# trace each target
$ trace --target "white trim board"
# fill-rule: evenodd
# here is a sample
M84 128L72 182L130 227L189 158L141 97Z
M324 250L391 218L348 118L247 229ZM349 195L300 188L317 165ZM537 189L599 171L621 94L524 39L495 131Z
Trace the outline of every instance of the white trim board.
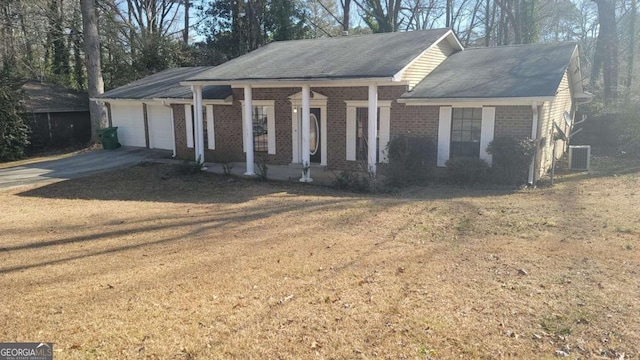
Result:
M347 107L365 108L369 108L369 104L368 100L344 100L344 103L345 101ZM378 104L378 108L385 107L391 107L392 101L393 100L379 100L377 102Z
M407 106L437 106L460 107L471 107L494 106L526 105L529 106L534 102L541 103L547 101L552 101L555 97L529 97L525 98L485 98L463 99L398 99L397 102L404 104Z
M383 77L379 78L341 79L302 79L280 80L267 79L245 80L227 80L195 81L181 82L180 85L184 86L201 85L199 86L222 85L229 85L233 88L243 88L248 85L254 88L300 88L304 85L310 85L313 87L343 87L366 86L373 84L380 86L409 85L409 81L402 81L394 80L393 77Z

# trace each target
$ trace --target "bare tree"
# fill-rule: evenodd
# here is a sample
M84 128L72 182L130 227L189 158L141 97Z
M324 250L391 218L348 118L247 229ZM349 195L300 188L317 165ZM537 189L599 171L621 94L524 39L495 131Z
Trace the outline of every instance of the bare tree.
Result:
M594 58L593 70L591 79L594 84L600 76L600 70L602 70L603 88L603 97L605 102L616 100L618 95L618 42L617 25L615 13L615 6L613 0L594 0L598 7L598 15L599 29Z
M81 6L86 64L88 83L88 91L90 99L104 92L104 84L102 75L100 51L100 42L99 38L97 18L94 0L81 0ZM104 105L92 100L90 104L91 126L91 136L92 142L96 142L99 129L106 127L106 110Z

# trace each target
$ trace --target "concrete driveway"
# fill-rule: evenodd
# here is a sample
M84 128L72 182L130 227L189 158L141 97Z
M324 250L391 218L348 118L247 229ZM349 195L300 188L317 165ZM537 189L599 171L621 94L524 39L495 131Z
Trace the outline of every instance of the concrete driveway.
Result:
M144 161L149 161L162 158L170 158L172 151L158 150L152 150L140 148L119 148L121 149L107 151L99 150L82 153L66 158L19 166L4 169L0 169L0 190L14 187L34 184L42 182L60 181L89 175L121 167L129 166Z

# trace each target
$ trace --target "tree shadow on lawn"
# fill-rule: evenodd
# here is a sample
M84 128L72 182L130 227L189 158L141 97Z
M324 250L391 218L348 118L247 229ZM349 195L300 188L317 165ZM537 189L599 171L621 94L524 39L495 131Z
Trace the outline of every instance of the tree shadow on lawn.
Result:
M186 215L172 217L173 222L166 224L137 224L133 229L129 227L108 231L100 230L87 234L67 237L59 239L25 243L12 246L0 247L0 257L12 254L23 256L25 251L32 251L49 247L69 245L80 243L88 243L95 246L101 242L107 242L124 236L131 237L138 233L161 232L174 229L188 228L188 232L178 235L155 240L117 246L111 246L104 244L98 249L79 255L50 259L34 263L22 264L16 266L0 268L0 274L4 274L68 262L75 260L117 253L181 241L188 240L213 230L224 228L230 230L238 229L253 221L288 213L300 213L311 211L342 210L350 205L346 201L327 200L291 203L284 202L275 207L264 208L258 204L238 213L214 214L207 216L196 216ZM137 223L143 223L148 221L140 221ZM62 227L59 231L66 231Z
M276 194L337 197L344 199L360 200L365 199L390 199L414 201L453 199L467 197L486 197L508 195L518 190L508 187L462 187L443 185L434 185L426 187L416 187L387 194L359 194L335 190L328 187L290 182L262 182L255 179L245 179L232 176L226 176L205 172L193 174L180 174L178 168L174 165L151 163L141 163L139 165L95 175L54 183L18 193L19 196L55 199L90 200L140 201L198 204L215 203L240 204L264 196Z

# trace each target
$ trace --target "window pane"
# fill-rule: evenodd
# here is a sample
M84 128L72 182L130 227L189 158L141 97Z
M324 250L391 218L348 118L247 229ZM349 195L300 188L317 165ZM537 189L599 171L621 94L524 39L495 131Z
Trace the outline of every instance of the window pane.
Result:
M452 130L461 130L462 128L462 120L457 119L453 119L452 122Z
M368 108L356 108L356 160L367 160L368 146L367 142L368 130Z
M473 119L480 120L482 119L482 109L480 108L474 108L473 111L473 116L472 114Z
M464 108L463 111L463 117L466 119L471 119L473 114L473 109L469 108Z
M454 108L452 114L453 119L462 119L463 117L463 113L461 108Z

